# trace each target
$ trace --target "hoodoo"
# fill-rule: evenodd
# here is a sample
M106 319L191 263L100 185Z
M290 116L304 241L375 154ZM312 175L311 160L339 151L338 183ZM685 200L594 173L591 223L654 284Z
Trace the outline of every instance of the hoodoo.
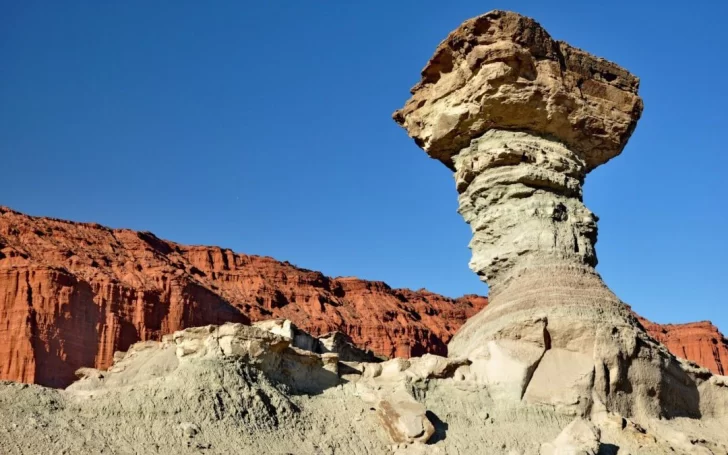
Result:
M565 412L580 415L607 410L630 416L699 416L701 411L696 391L703 379L649 336L625 305L611 292L594 269L596 263L597 217L583 204L582 187L587 173L621 153L642 114L642 101L638 94L639 80L623 68L554 39L535 21L512 12L494 11L465 22L441 43L422 72L422 79L412 90L412 98L393 117L431 157L439 160L454 171L460 212L473 231L471 269L490 285L490 305L466 323L448 345L450 356L469 358L473 370L495 398L553 406Z

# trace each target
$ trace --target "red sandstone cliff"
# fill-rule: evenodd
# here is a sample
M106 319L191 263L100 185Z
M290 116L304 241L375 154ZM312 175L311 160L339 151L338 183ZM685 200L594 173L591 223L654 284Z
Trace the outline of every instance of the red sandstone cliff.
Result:
M466 296L455 300L422 290L392 289L384 283L350 278L333 278L266 257L244 255L216 247L185 246L159 239L150 233L108 228L99 225L28 216L0 206L0 378L60 387L74 380L74 371L81 366L109 367L115 351L124 350L138 340L160 339L162 335L185 327L234 321L247 322L275 317L285 317L316 336L336 329L350 335L356 344L386 357L420 355L426 352L446 354L446 343L463 322L487 304L486 297ZM661 325L642 320L648 331L676 354L694 361L721 375L728 364L728 342L711 323Z
M680 357L691 360L717 374L724 375L728 374L728 341L718 329L718 328L708 321L679 324L658 324L639 318L643 325L652 336L666 346L671 352Z
M305 330L317 335L336 330L345 332L359 345L384 356L412 356L428 352L445 354L448 340L464 321L488 303L484 297L473 296L451 299L422 290L392 289L384 283L348 278L333 278L266 257L244 255L216 247L185 246L162 240L149 233L29 216L0 207L0 378L60 387L72 382L76 368L83 366L109 367L115 351L126 350L130 344L140 340L159 339L162 335L185 327L234 321L247 322L275 317L288 318Z

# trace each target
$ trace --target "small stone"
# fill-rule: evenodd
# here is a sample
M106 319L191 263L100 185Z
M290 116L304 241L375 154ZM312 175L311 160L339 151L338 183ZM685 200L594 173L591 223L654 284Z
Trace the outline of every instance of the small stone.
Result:
M200 429L196 424L188 422L184 422L180 424L180 428L182 429L183 434L189 438L192 438L196 436L200 431Z

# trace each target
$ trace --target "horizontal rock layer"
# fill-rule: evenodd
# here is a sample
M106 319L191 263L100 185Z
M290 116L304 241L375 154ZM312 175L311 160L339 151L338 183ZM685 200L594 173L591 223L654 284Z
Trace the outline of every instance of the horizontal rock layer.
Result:
M674 354L680 357L688 359L706 368L719 375L728 375L728 340L710 321L704 321L681 324L657 324L642 318L638 318L651 336L662 343Z
M430 156L453 168L452 159L474 139L494 128L532 132L551 137L563 143L582 157L588 171L620 154L641 115L643 104L637 93L640 80L618 65L594 56L561 41L554 40L542 26L532 19L516 13L496 10L466 21L449 35L438 47L433 56L422 71L422 78L411 90L412 96L403 108L394 113L394 118Z

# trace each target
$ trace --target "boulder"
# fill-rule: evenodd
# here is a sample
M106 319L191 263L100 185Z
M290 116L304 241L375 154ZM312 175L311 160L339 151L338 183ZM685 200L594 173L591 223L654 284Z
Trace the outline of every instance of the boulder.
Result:
M419 442L424 443L428 441L435 431L434 427L426 415L426 408L406 394L399 393L380 401L377 406L377 414L381 421L382 425L394 443L410 443Z

